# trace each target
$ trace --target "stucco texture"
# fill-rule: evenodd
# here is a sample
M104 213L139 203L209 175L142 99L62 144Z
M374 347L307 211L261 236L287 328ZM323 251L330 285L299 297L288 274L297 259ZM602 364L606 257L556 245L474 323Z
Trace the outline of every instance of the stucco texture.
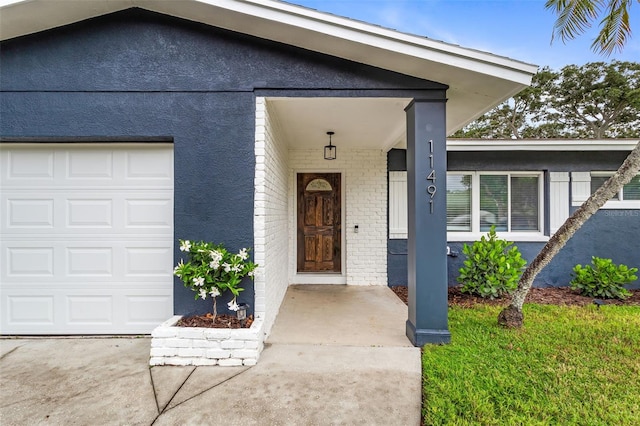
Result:
M63 140L124 140L128 138L173 140L175 164L175 239L208 240L224 243L231 251L254 245L253 213L254 201L256 94L261 93L276 96L411 96L435 89L444 96L444 86L361 64L137 9L120 12L36 34L5 41L1 45L2 79L0 83L0 135L6 140L59 138ZM175 279L174 312L178 314L200 313L210 310L210 301L194 301L193 294ZM255 294L249 281L239 301L251 303ZM176 243L174 257L176 261L181 257Z

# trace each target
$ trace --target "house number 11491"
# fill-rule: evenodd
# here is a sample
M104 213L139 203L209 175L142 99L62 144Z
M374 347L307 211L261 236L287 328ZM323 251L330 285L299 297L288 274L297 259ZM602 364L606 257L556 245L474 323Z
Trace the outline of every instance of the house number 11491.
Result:
M436 180L436 173L434 167L434 159L433 140L429 140L429 158L430 166L431 170L426 179L427 181L431 181L431 184L427 186L426 192L430 195L429 196L430 214L433 214L434 210L434 197L437 191Z

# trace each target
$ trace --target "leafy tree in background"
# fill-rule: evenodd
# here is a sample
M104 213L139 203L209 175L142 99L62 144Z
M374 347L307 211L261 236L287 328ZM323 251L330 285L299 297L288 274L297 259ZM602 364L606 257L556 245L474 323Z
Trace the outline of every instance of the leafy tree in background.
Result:
M543 118L541 113L545 108L544 102L545 96L557 75L546 66L533 76L531 85L520 92L516 95L485 114L464 128L455 133L452 137L465 138L517 139L538 137L534 128Z
M587 138L592 139L640 137L640 63L614 61L610 63L599 62L589 63L582 66L570 65L564 67L558 72L552 70L547 67L543 68L532 78L532 85L451 136L467 138L526 139L549 138Z
M589 63L582 66L570 65L563 67L549 90L548 109L544 121L551 123L556 122L562 123L566 133L565 137L590 138L594 139L636 137L640 137L640 63L615 61L610 63L599 62Z
M537 274L546 266L583 224L640 171L640 140L620 167L613 175L572 214L550 239L533 261L529 264L518 283L518 286L509 305L501 311L498 317L498 323L508 327L522 327L524 320L522 309L525 298L529 291ZM546 8L554 7L559 17L554 27L554 32L572 38L581 33L595 17L592 12L605 6L608 12L603 21L603 29L594 44L601 53L610 54L616 47L621 49L631 32L628 20L628 10L632 1L618 0L547 0ZM638 85L637 80L632 90L635 95L635 108L638 109ZM617 97L625 97L624 93L613 94ZM613 82L620 80L617 76L609 80ZM600 96L604 95L606 91L612 89L605 89Z

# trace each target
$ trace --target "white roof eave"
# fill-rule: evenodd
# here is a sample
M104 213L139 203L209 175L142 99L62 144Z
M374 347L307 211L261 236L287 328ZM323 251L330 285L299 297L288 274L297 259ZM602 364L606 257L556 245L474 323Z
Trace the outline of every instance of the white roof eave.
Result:
M636 139L519 139L515 140L493 139L447 139L447 151L469 152L484 151L631 151L640 141Z

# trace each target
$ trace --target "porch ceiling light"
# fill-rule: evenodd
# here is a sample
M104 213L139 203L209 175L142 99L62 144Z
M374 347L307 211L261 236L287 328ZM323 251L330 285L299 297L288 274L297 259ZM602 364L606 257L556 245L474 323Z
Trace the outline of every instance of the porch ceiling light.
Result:
M335 160L337 151L336 146L332 146L332 136L336 133L332 131L328 131L327 134L329 137L329 145L324 146L324 159L327 160Z

